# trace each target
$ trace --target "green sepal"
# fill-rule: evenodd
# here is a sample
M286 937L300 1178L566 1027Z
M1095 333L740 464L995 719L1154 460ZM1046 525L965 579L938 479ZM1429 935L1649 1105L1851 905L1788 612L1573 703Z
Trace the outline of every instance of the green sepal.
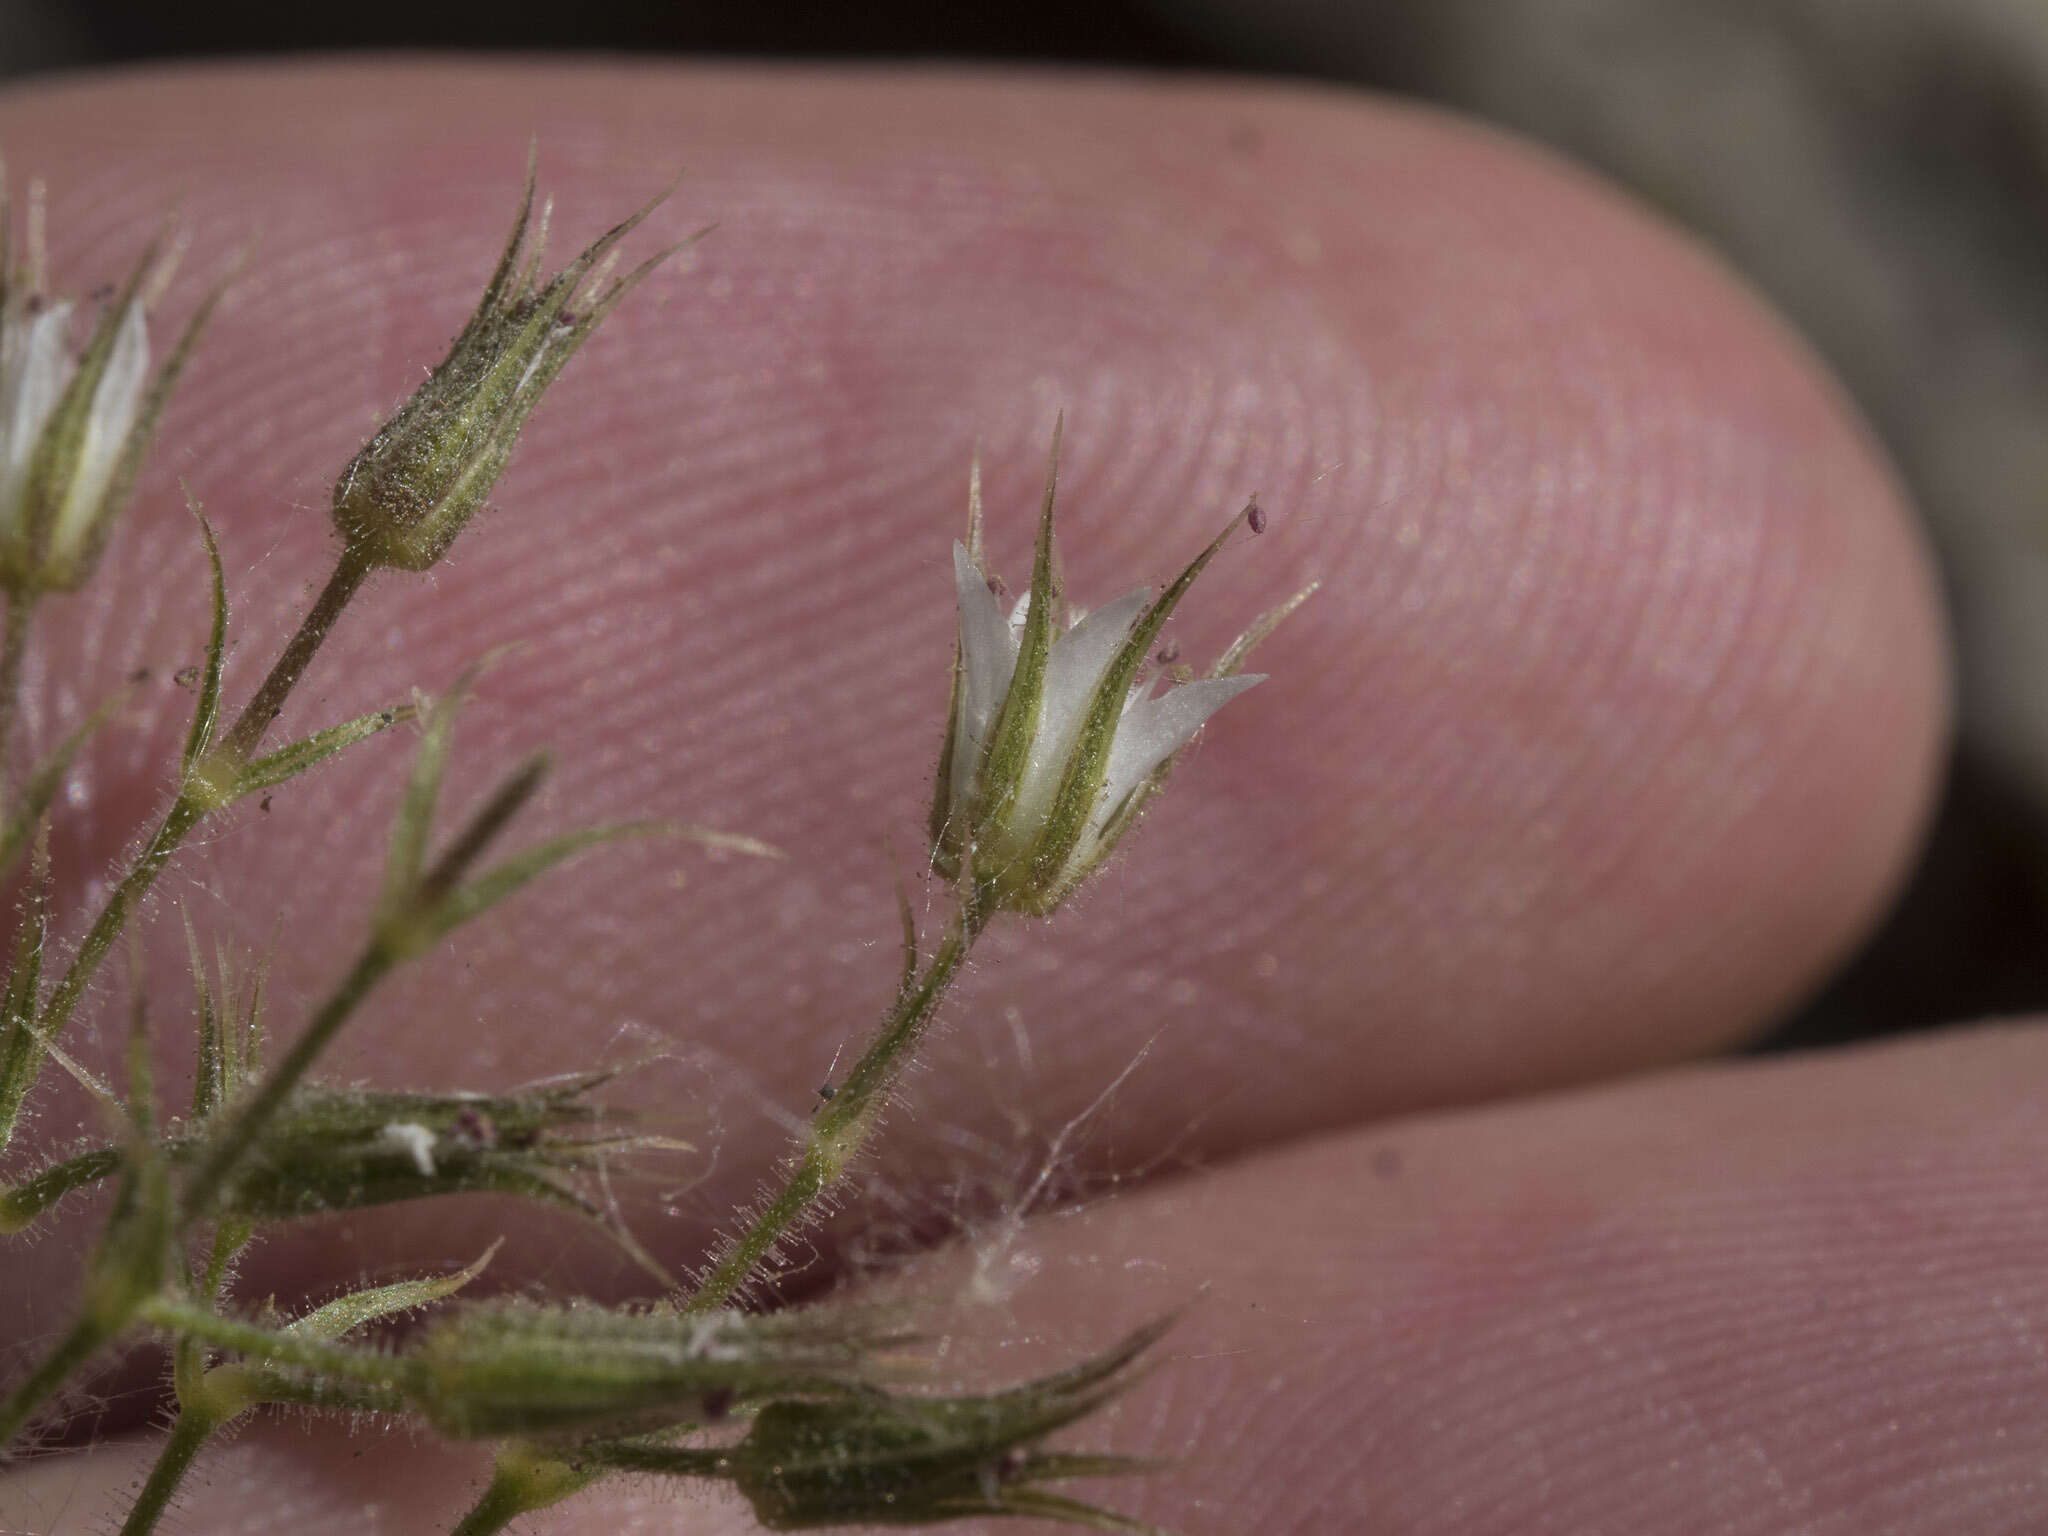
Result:
M1312 581L1287 599L1261 615L1229 646L1204 676L1212 681L1239 675L1255 649L1320 588L1320 581ZM1113 849L1167 784L1180 753L1171 754L1127 795L1103 828L1099 841L1103 851ZM1069 871L1069 876L1053 894L1056 904L1089 870Z
M333 521L354 555L370 564L417 572L435 565L481 506L507 463L524 424L556 376L600 322L638 283L688 241L665 249L599 291L583 292L586 278L670 194L672 187L606 232L545 285L538 280L544 226L527 251L535 194L535 163L530 155L521 204L505 248L477 306L447 355L404 405L348 464L333 489Z
M904 1342L900 1334L874 1331L864 1318L818 1308L755 1316L728 1311L683 1316L669 1310L626 1311L502 1302L463 1308L431 1326L411 1359L418 1373L417 1406L441 1433L457 1439L513 1437L544 1439L613 1437L717 1418L734 1406L786 1395L838 1395L870 1389L879 1352Z
M1103 792L1111 749L1134 683L1165 623L1192 585L1253 509L1249 505L1216 536L1163 593L1144 610L1101 677L1073 745L1039 833L1028 850L1003 873L1000 887L1007 903L1027 912L1048 913L1087 871L1068 869L1069 861L1085 833Z
M120 328L157 258L159 241L152 240L121 290L103 309L75 371L48 415L36 442L22 488L24 513L23 548L9 549L5 565L9 585L39 591L73 584L50 579L48 545L56 518L79 468L94 402L109 364Z
M1054 547L1054 513L1063 415L1056 420L1036 545L1029 599L1012 678L989 740L969 842L1001 845L1007 821L1024 778L1041 721L1046 669L1056 631L1056 608L1059 598Z
M642 1143L629 1133L593 1134L603 1112L579 1098L599 1077L578 1079L571 1087L523 1096L438 1095L413 1093L338 1093L306 1089L290 1098L259 1134L233 1175L221 1209L246 1220L288 1221L328 1212L455 1194L494 1193L536 1199L597 1221L603 1212L554 1176L636 1149ZM196 1154L201 1139L195 1138L172 1154L180 1160Z
M759 1411L747 1436L732 1453L730 1477L764 1526L778 1531L858 1524L922 1525L979 1515L1034 1515L1107 1531L1143 1532L1153 1528L1031 1486L1036 1483L1148 1470L1148 1464L1122 1458L1040 1451L1036 1442L1093 1411L1128 1386L1127 1368L1170 1327L1170 1318L1138 1330L1105 1354L1076 1368L988 1396L940 1398L880 1394L770 1403Z
M225 948L217 956L218 985L209 982L196 932L187 913L185 922L188 962L194 983L197 1024L192 1122L201 1125L237 1096L260 1072L267 965L258 964L245 979L236 976Z
M84 584L94 568L117 513L125 503L150 445L156 424L196 346L199 335L228 286L225 278L200 302L139 404L96 508L87 509L83 535L75 548L60 552L50 548L55 525L80 466L87 426L120 328L156 263L160 240L151 242L118 295L106 306L75 371L40 433L23 489L26 524L22 545L0 553L0 580L19 591L75 591Z
M944 879L953 880L959 878L970 808L952 803L952 782L960 712L965 684L963 645L956 636L945 733L937 771L934 798L928 821L928 842L933 866ZM983 570L983 509L978 448L970 464L966 550L977 570Z

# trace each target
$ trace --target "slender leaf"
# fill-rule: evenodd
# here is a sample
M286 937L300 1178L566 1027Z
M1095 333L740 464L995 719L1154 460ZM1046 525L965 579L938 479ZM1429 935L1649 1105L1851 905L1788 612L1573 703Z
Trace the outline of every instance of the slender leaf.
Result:
M187 490L188 507L197 521L209 563L212 621L197 699L182 756L182 772L189 778L210 745L219 720L222 672L224 664L228 614L222 561L217 539L200 507Z
M382 1318L423 1307L459 1291L482 1273L502 1245L502 1238L494 1242L474 1263L452 1274L400 1282L340 1296L285 1326L285 1333L318 1340L334 1341L355 1329Z
M35 1029L40 1003L40 968L49 922L49 871L46 841L38 846L12 965L0 1010L0 1150L8 1144L19 1110L40 1070L42 1055ZM11 1230L0 1218L0 1231Z
M307 736L250 763L242 771L233 788L234 797L239 798L277 786L350 747L393 726L417 719L420 710L411 704L384 709Z
M32 1224L41 1214L68 1195L99 1182L120 1169L124 1157L120 1147L99 1147L48 1167L0 1193L0 1236L15 1233Z

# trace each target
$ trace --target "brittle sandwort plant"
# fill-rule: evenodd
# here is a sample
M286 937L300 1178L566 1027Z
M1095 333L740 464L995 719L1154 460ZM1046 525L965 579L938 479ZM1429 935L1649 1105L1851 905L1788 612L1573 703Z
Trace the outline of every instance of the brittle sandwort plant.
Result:
M510 238L448 356L335 479L335 567L260 684L233 708L221 684L230 620L221 549L196 503L192 533L206 553L211 626L168 805L69 945L55 943L48 833L65 770L106 714L93 714L43 760L15 772L8 732L39 599L87 585L120 521L167 397L193 357L220 287L198 296L163 361L151 367L152 308L169 275L153 247L96 313L49 288L36 218L22 239L0 184L0 871L22 894L0 1010L0 1241L15 1241L69 1195L104 1189L105 1224L76 1281L73 1321L0 1385L0 1449L28 1453L60 1394L106 1355L156 1339L170 1354L170 1425L154 1467L119 1520L129 1536L154 1530L215 1436L266 1405L399 1422L419 1432L490 1447L485 1492L449 1529L479 1536L613 1476L729 1483L769 1529L935 1523L978 1514L1033 1515L1109 1531L1144 1528L1062 1491L1068 1482L1139 1470L1135 1462L1047 1444L1125 1387L1166 1324L1142 1320L1106 1354L1046 1377L970 1396L937 1391L937 1365L899 1315L853 1299L762 1312L747 1306L787 1238L815 1219L870 1140L978 938L997 919L1043 920L1100 867L1163 787L1179 753L1213 713L1259 679L1241 672L1250 651L1307 593L1260 618L1201 678L1161 657L1161 629L1202 572L1234 538L1265 526L1254 500L1158 595L1141 588L1085 614L1067 606L1054 545L1057 428L1026 594L1004 613L982 551L978 468L969 475L967 535L951 552L958 639L928 835L929 864L951 894L929 943L905 910L903 979L850 1069L825 1097L756 1201L737 1213L687 1285L674 1282L589 1188L613 1161L676 1148L598 1101L607 1073L595 1070L492 1095L435 1088L371 1093L322 1083L321 1056L391 974L563 862L618 839L663 837L773 857L743 833L656 822L595 826L503 853L511 825L547 775L544 755L515 765L451 834L435 829L467 674L430 701L390 704L292 740L271 739L282 708L368 578L430 571L465 532L557 373L672 247L618 274L615 253L662 200L642 208L549 274L531 167ZM385 874L353 959L314 1006L277 1019L260 968L187 927L190 1005L134 1010L119 1091L70 1055L66 1042L105 995L89 984L138 919L141 901L197 828L410 720L416 743L387 841ZM358 1289L291 1318L254 1306L235 1280L249 1249L312 1215L479 1191L543 1203L598 1223L656 1279L641 1304L457 1298L492 1256L453 1272ZM68 1073L98 1102L98 1134L37 1146L39 1084ZM195 1090L177 1114L156 1100L148 1031L190 1017ZM421 1314L409 1333L365 1336L398 1314Z

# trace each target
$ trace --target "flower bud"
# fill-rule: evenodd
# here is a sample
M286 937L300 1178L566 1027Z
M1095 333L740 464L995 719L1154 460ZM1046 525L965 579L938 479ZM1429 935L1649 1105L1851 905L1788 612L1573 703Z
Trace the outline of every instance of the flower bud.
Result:
M1145 1470L1128 1458L1046 1451L1037 1442L1091 1412L1126 1386L1126 1368L1166 1330L1162 1322L1136 1332L1102 1357L1074 1369L990 1395L943 1398L880 1394L770 1403L759 1412L746 1439L731 1453L729 1477L752 1505L757 1521L773 1531L864 1524L931 1524L979 1515L1033 1516L1106 1530L1141 1531L1149 1529L1034 1485Z
M566 1175L642 1148L668 1149L680 1144L603 1127L604 1110L582 1098L603 1074L527 1093L502 1095L300 1091L273 1117L234 1172L221 1207L225 1213L251 1222L291 1220L328 1212L459 1193L489 1192L535 1198L595 1218L602 1214L566 1182ZM173 1160L187 1164L208 1150L205 1137L176 1142Z
M610 1310L589 1305L562 1307L509 1302L467 1307L432 1324L408 1362L415 1405L441 1433L453 1438L546 1437L636 1434L678 1424L717 1419L737 1405L785 1394L839 1394L869 1385L878 1353L902 1342L899 1335L875 1330L872 1316L819 1307L758 1316L729 1311L684 1316L669 1310Z
M519 433L547 387L602 319L634 286L677 248L667 249L607 285L600 264L668 193L608 231L544 285L538 281L548 213L543 207L530 247L535 179L530 164L524 197L508 243L476 310L440 365L344 469L333 491L333 518L350 551L366 565L424 572L441 558L482 504L506 466Z
M50 299L40 291L39 252L24 271L12 251L5 183L0 180L0 586L15 595L78 589L89 577L112 524L127 501L156 424L219 290L204 301L153 381L149 378L150 346L142 291L157 267L154 248L146 253L121 291L102 311L83 353L74 358L69 346L74 303Z
M1056 432L1030 591L1005 621L980 561L978 492L970 497L970 542L953 548L959 631L952 706L931 819L934 865L948 877L970 881L981 903L1031 913L1048 913L1107 858L1188 742L1211 715L1263 677L1228 675L1244 657L1240 647L1208 677L1153 693L1162 673L1145 669L1163 625L1206 565L1258 509L1252 501L1156 599L1143 587L1085 616L1063 619L1053 548L1053 513L1058 447Z

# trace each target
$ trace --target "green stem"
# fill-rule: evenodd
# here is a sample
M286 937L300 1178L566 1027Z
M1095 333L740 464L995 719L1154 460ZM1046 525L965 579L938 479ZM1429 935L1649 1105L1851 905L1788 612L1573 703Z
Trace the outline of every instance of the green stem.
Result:
M11 741L12 727L17 710L21 671L36 598L33 592L14 591L7 597L4 629L0 629L0 804L12 796L6 768L6 754Z
M500 1474L495 1474L477 1501L452 1530L451 1536L495 1536L526 1511L518 1490L509 1484Z
M248 761L327 636L373 567L359 556L345 549L327 583L255 694L215 749L215 755L240 764Z
M207 1213L212 1201L247 1150L302 1079L342 1025L400 959L395 950L380 939L372 939L342 983L330 995L280 1063L260 1080L256 1092L236 1113L184 1190L180 1216L185 1225Z
M203 783L186 783L139 858L108 899L39 1017L39 1027L47 1039L57 1040L138 902L144 897L187 835L221 802ZM328 582L245 709L206 761L238 767L245 764L371 568L361 560L345 552ZM0 1147L7 1144L34 1073L0 1085ZM8 624L14 624L17 604L9 603Z
M7 1445L48 1397L54 1393L113 1336L101 1320L88 1316L79 1320L59 1344L0 1407L0 1448Z
M904 989L846 1079L812 1123L800 1152L792 1160L783 1186L741 1235L724 1246L715 1265L682 1307L687 1314L721 1308L752 1277L760 1262L840 1178L875 1126L884 1099L925 1038L939 1006L972 945L992 915L991 905L969 896L915 986Z
M384 1394L402 1394L413 1375L403 1358L352 1350L290 1332L278 1332L221 1315L163 1294L141 1302L135 1317L171 1333L276 1366L313 1372Z
M150 1474L120 1530L120 1536L149 1536L169 1507L173 1495L203 1447L219 1425L211 1415L187 1407L181 1410Z

